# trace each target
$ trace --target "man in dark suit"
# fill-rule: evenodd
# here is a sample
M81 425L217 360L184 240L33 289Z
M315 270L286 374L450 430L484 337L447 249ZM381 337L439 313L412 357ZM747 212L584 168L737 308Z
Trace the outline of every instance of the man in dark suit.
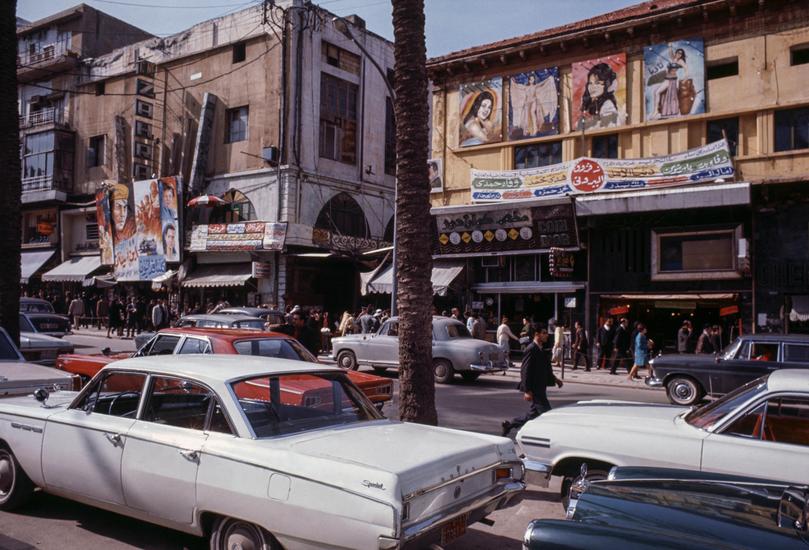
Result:
M614 354L610 371L610 375L615 375L618 368L626 367L628 373L631 367L628 363L629 359L630 339L630 335L627 318L621 318L619 325L616 329L614 337Z
M528 421L551 409L547 396L547 387L555 385L561 388L563 384L554 374L551 365L551 352L543 347L548 340L548 330L543 326L537 326L534 330L534 337L532 342L526 347L521 364L521 377L518 388L523 394L523 399L531 403L529 410L526 414L511 421L505 420L502 424L502 435L507 436L512 429L519 428Z
M615 330L612 318L608 317L605 322L598 330L596 343L599 353L598 352L597 370L608 368L606 363L611 362L612 354L614 347L614 340Z

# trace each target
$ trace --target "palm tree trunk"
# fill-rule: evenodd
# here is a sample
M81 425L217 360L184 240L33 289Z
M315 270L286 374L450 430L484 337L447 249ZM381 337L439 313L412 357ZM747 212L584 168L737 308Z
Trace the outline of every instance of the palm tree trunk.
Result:
M428 116L424 2L420 0L393 0L393 22L395 42L395 100L398 195L397 200L397 266L398 288L397 298L400 321L399 335L400 381L399 413L401 420L436 425L437 421L431 351L432 343L431 315L432 311L430 207L427 167L428 139Z
M16 32L16 0L9 0L0 4L0 164L3 168L3 194L5 198L0 201L0 256L3 260L0 266L0 323L8 332L16 343L19 343L19 323L18 319L21 269L20 263L21 223L20 216L21 188L20 146L18 124L16 62L17 49Z

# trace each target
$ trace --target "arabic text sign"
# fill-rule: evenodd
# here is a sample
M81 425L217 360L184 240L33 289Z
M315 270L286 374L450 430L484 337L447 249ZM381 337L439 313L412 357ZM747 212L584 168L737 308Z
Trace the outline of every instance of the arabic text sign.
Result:
M199 225L194 227L191 237L190 251L194 252L217 251L242 251L283 250L286 233L286 223L270 223L257 221L243 223Z
M735 174L727 142L721 140L705 146L674 155L637 159L605 159L579 158L568 162L542 167L508 171L494 171L472 170L471 177L472 200L477 201L498 201L555 197L570 194L585 194L677 186L712 181L718 178L732 178Z

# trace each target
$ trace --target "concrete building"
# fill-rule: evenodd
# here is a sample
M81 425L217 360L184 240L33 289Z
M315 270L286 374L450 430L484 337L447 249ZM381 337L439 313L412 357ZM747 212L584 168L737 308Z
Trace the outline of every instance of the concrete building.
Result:
M335 311L355 306L360 267L365 264L363 253L391 240L395 154L392 109L383 79L355 44L335 28L332 13L300 0L291 0L250 7L229 15L197 24L173 36L139 40L100 55L77 60L69 101L75 133L71 192L90 201L103 182L126 182L176 174L184 178L183 202L206 193L226 200L226 206L185 209L186 249L183 265L173 265L190 302L225 296L234 302L317 305ZM204 241L192 251L190 234L213 224L231 224L232 231L244 231L246 222L282 223L282 246L207 247ZM366 29L361 18L348 17L347 24L368 53L385 69L393 68L392 44ZM64 228L77 233L88 210L81 208L63 214ZM76 239L66 236L62 241L75 247Z
M624 316L649 323L651 335L665 347L673 345L677 329L684 319L723 325L724 334L762 330L807 331L809 316L809 195L806 191L809 145L809 9L805 3L782 1L657 0L556 28L448 54L427 62L433 86L432 156L443 169L432 200L437 220L531 207L536 217L556 203L573 205L578 232L558 255L551 254L549 242L518 254L494 246L482 259L479 252L448 255L466 262L464 289L455 299L516 318L526 315L545 322L549 317L585 321L592 335L604 318ZM640 159L635 166L645 166L667 156L697 150L726 137L732 161L731 176L704 177L704 182L653 190L640 171L636 181L617 185L618 171L600 178L601 189L582 189L573 171L562 177L551 201L542 195L547 183L526 184L524 177L542 177L540 167L569 163L590 169L614 159ZM492 193L473 190L473 179L499 177ZM548 265L553 261L571 263L563 272ZM506 197L534 198L530 202L503 201ZM539 221L531 229L544 232Z

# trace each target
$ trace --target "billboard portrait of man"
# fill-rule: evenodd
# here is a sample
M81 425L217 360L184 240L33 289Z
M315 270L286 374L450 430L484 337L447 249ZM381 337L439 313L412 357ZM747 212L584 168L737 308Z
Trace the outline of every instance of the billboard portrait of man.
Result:
M112 186L110 195L111 201L111 214L113 225L113 233L115 245L134 236L136 231L135 219L130 204L130 192L128 186L121 184L116 184Z

